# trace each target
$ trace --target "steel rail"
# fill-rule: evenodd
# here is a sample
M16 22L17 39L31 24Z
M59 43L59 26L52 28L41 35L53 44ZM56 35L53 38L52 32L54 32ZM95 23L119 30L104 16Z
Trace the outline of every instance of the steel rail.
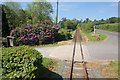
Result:
M73 53L71 66L70 70L69 79L70 80L72 80L72 76L74 63L74 58L75 54L76 42L76 32L77 32L76 30L74 37L74 41L75 39L74 44Z
M83 51L81 43L82 39L80 33L78 28L79 38L80 42L79 40L80 44L80 48L82 59L83 64L84 68L85 78L86 80L90 80L89 79L86 66L84 58Z
M82 39L80 34L79 29L77 29L74 35L73 42L74 40L74 43L73 54L71 63L69 76L69 80L72 80L72 76L74 64L74 60L75 52L76 44L77 40L78 40L80 44L80 48L82 59L83 66L84 70L84 74L85 80L89 80L86 66L84 58L83 51L82 47L81 42Z

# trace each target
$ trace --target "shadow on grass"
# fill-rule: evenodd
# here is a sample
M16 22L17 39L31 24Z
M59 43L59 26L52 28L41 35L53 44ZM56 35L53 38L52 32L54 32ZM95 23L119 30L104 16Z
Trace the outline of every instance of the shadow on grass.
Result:
M39 64L39 68L35 71L36 79L49 80L63 80L62 76L52 71L45 67L41 64L40 66Z

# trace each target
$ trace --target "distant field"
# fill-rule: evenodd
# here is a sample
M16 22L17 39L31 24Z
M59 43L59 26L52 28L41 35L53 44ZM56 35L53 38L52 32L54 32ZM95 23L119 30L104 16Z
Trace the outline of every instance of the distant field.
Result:
M106 24L96 25L96 28L99 29L103 30L116 32L120 32L120 30L118 30L118 23L112 23L110 24Z

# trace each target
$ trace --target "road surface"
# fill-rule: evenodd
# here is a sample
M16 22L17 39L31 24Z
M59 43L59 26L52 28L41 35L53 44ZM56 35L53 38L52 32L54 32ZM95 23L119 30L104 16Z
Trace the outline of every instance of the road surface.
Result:
M92 58L105 60L107 59L108 61L109 59L112 60L110 59L118 60L118 39L120 38L120 34L119 34L116 32L111 32L100 30L95 30L99 32L105 33L108 37L107 39L101 42L88 42L84 44L86 45L89 52L89 54Z
M120 34L119 34L115 32L111 32L99 30L97 30L97 31L105 33L108 37L106 40L99 42L88 42L84 44L82 44L83 48L83 52L85 57L85 60L89 62L89 61L98 60L112 60L110 59L118 60L118 38L120 38ZM39 51L43 56L44 57L53 58L63 60L70 60L72 59L73 47L75 45L71 44L69 45L65 45L53 47L36 48L35 49ZM76 48L75 57L75 61L81 61L81 57L79 47L79 43L77 43Z

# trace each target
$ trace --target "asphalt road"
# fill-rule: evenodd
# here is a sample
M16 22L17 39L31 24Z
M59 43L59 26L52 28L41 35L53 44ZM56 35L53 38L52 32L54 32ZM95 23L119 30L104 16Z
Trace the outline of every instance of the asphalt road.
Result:
M105 60L112 60L110 59L118 60L118 39L120 38L120 34L119 34L116 32L111 32L100 30L95 30L99 32L105 33L108 37L106 40L99 42L88 42L84 44L86 45L90 55L92 58L102 60L100 59Z

